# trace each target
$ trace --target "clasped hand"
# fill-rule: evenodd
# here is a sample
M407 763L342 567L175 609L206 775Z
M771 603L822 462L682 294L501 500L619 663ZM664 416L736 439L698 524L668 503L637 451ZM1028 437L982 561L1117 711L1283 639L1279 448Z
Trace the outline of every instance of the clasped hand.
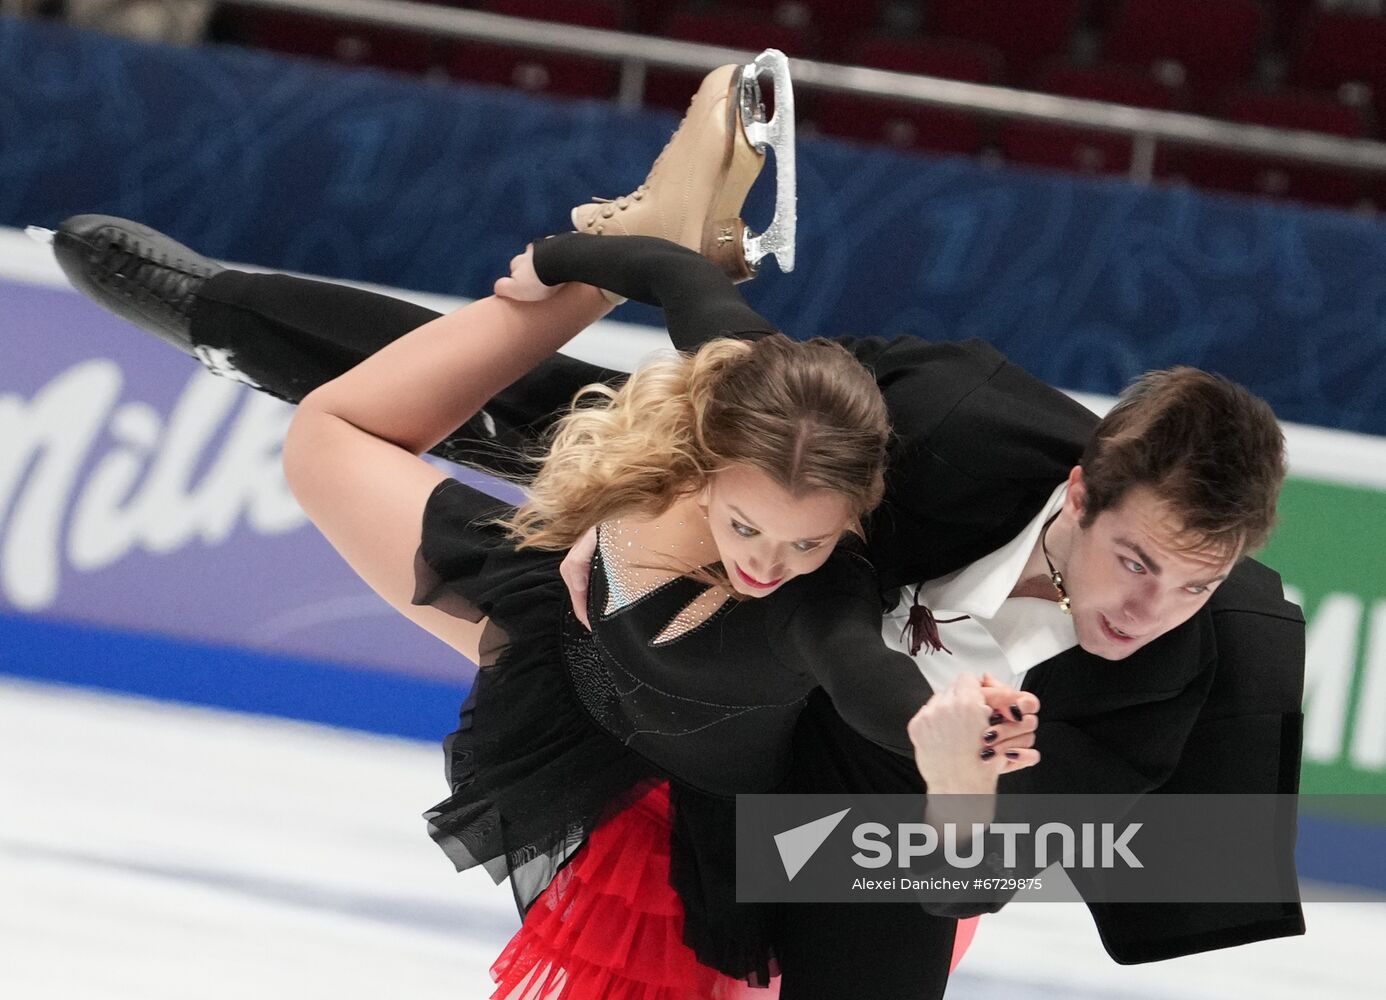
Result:
M931 792L950 794L988 794L995 791L998 775L1038 764L1041 755L1034 747L1039 701L1035 695L1000 683L988 673L980 679L964 673L932 697L909 722L908 730L918 768Z
M497 297L524 302L535 302L544 300L556 294L561 285L547 286L539 278L535 269L534 261L533 244L529 244L524 251L511 259L509 275L498 279L494 284L493 291Z

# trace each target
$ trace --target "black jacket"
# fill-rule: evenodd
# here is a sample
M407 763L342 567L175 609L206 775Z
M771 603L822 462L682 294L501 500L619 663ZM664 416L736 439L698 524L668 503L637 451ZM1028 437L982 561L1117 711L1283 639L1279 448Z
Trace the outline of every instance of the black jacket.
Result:
M1076 647L1028 670L1023 686L1039 696L1043 707L1036 743L1044 759L1039 766L1003 777L1002 789L1011 792L1297 793L1300 768L1305 638L1302 612L1284 598L1279 575L1256 560L1243 559L1194 618L1115 664ZM842 340L879 377L897 436L884 504L871 521L870 549L885 586L894 587L952 572L1016 537L1068 474L1098 422L1094 414L1011 364L983 341L937 344L907 337L896 341ZM1120 963L1151 961L1305 931L1299 904L1091 904L1093 914L1108 952ZM1293 809L1280 856L1265 876L1287 886L1287 898L1294 898ZM1099 888L1096 878L1074 876L1079 891Z

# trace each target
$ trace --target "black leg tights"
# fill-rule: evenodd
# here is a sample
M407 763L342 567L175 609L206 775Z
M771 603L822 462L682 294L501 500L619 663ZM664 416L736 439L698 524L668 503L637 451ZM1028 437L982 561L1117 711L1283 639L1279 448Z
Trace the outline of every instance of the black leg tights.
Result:
M198 345L230 352L236 368L271 394L295 404L315 388L342 373L387 344L439 315L432 310L398 299L337 284L277 274L258 274L229 270L210 278L198 293L192 316L192 336ZM623 375L556 354L493 398L484 410L433 450L433 454L517 480L534 469L520 457L533 454L539 437L567 407L576 391L586 384L622 379Z
M781 1000L849 1000L858 996L875 1000L936 1000L944 995L957 924L955 919L931 916L914 903L868 904L784 904L775 944L781 972Z
M437 317L438 313L408 302L338 284L275 274L258 274L227 270L208 280L198 292L192 315L192 336L198 344L232 351L237 367L268 390L293 402L399 337Z
M892 904L786 904L779 907L775 945L781 969L781 1000L841 1000L858 997L886 1000L937 1000L946 988L957 923L955 919L928 914L915 902ZM923 788L912 760L886 751L870 742L845 723L821 688L813 693L796 726L793 749L793 770L787 790L799 793L833 793L869 791L884 794L922 794Z

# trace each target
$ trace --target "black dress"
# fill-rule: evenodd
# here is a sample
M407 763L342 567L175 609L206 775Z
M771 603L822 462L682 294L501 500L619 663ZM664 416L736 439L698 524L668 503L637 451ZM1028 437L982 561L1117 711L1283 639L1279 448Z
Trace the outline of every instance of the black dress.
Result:
M760 599L728 600L689 630L665 639L670 624L707 586L698 580L678 575L612 610L609 590L610 552L604 538L594 559L589 593L591 633L576 620L557 569L563 553L517 550L493 520L502 510L495 500L455 480L446 480L432 493L424 512L416 603L429 603L472 621L488 617L478 677L446 750L451 796L426 814L432 834L459 869L483 865L497 878L508 875L522 911L532 903L592 830L660 782L669 782L672 821L671 880L684 905L686 941L702 962L732 976L766 979L774 966L765 910L735 903L734 795L784 789L798 720L811 691L821 685L864 736L907 757L911 752L905 724L932 693L912 660L883 646L875 578L858 539L846 535L823 567Z

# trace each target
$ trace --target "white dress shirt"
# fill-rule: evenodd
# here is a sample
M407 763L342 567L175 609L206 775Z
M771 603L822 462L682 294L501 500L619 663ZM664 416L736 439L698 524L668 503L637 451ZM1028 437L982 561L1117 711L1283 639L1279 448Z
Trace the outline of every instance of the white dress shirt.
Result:
M1067 483L1058 486L1044 507L1012 541L951 574L921 583L917 600L929 608L939 622L940 639L952 652L932 651L926 643L913 658L932 687L939 691L961 673L992 674L997 680L1019 688L1028 669L1078 644L1071 616L1064 613L1056 601L1025 597L1010 597L1049 517L1061 509L1067 493ZM916 594L914 585L903 588L898 606L883 619L883 635L888 645L909 654L903 631ZM966 615L966 620L944 624L943 619Z

